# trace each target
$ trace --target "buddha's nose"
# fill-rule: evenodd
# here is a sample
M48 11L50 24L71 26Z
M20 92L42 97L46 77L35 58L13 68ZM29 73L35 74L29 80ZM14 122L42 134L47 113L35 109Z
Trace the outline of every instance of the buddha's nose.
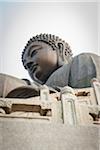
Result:
M31 61L27 62L25 65L25 68L28 69L32 66L33 62L29 62Z

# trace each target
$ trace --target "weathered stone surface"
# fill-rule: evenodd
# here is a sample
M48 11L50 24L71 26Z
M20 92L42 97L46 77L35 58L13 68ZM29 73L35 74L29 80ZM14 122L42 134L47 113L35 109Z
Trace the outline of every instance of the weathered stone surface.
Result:
M100 80L94 78L92 81L92 82L94 89L97 101L98 105L100 105Z
M99 130L99 137L98 139L99 143L99 150L100 148L100 127Z
M84 126L74 127L58 124L41 123L37 123L31 120L27 120L21 119L23 120L9 119L1 119L0 117L0 150L99 150L99 128L91 126Z
M40 96L25 99L15 98L0 98L0 117L5 118L17 118L22 119L20 118L33 119L37 120L40 122L44 122L44 121L52 123L63 123L69 125L74 125L72 126L79 125L88 125L92 124L93 125L95 123L99 125L100 111L100 107L98 104L98 102L93 88L89 88L75 89L75 90L70 87L67 86L61 89L61 92L53 93L54 94L49 94L49 90L48 88L44 86L44 88L42 87L40 91Z

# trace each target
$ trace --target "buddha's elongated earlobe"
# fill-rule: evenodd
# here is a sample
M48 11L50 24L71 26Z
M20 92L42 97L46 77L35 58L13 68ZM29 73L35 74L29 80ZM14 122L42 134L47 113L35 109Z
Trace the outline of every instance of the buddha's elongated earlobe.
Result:
M67 52L66 46L64 42L65 41L60 41L62 42L59 42L58 41L57 46L59 50L57 50L58 62L58 66L60 66L64 65L64 64L69 62L70 60L68 54L66 56L66 50Z
M57 43L59 50L59 58L60 56L63 62L64 60L64 44L60 42L58 42L58 45Z

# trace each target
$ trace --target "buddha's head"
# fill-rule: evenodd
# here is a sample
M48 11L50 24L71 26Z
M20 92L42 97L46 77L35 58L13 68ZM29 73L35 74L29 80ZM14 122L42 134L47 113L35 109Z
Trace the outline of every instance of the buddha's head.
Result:
M24 49L22 55L22 61L25 68L26 69L27 69L29 74L33 80L37 81L39 83L44 84L48 78L53 72L64 64L69 62L71 60L72 56L71 50L68 44L63 41L58 37L50 34L41 34L39 35L38 35L29 40Z

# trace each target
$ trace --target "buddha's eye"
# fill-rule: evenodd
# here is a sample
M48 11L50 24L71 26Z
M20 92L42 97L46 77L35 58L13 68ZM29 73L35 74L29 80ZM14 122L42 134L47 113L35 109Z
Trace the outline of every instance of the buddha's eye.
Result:
M31 57L34 57L32 56L36 55L37 51L35 50L34 49L31 53Z

